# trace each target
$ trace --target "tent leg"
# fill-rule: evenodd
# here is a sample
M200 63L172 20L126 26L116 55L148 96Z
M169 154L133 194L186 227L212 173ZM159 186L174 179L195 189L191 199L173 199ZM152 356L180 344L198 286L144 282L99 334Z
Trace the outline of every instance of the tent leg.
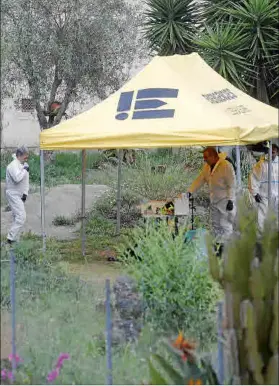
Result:
M269 149L268 166L268 205L270 208L271 204L271 197L272 193L271 190L272 172L272 140L270 140L269 145Z
M43 246L42 248L44 253L46 250L46 243L45 224L45 177L44 158L44 153L42 149L40 152L40 163L41 187L40 191L41 199L41 224L42 242Z
M85 224L85 192L86 186L85 188L86 170L86 150L82 150L82 197L81 206L82 226L82 255L85 256L86 239Z
M120 214L121 206L121 174L122 164L123 154L123 150L118 150L118 163L117 190L117 220L116 231L116 235L118 235L120 234L121 222L121 212Z
M238 144L236 147L236 154L237 178L237 189L239 193L241 190L242 181L241 178L241 167L240 152L240 148Z

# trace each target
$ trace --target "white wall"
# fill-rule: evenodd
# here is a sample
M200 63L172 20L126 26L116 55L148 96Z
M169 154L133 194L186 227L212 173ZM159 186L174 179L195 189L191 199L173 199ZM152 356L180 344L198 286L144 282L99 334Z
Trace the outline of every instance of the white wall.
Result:
M16 109L13 99L7 99L3 101L2 110L2 118L3 128L1 142L1 148L14 148L22 145L26 145L31 148L38 148L39 144L39 136L40 130L39 125L36 118L36 113L24 112Z

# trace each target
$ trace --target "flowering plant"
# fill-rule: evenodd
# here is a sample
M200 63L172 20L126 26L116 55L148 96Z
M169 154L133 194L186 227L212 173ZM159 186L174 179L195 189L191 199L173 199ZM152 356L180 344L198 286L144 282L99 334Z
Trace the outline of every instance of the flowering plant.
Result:
M199 358L195 352L196 344L185 339L183 334L181 331L175 341L163 341L164 346L167 348L167 352L165 356L157 354L152 354L149 362L150 384L155 385L194 385L211 384L215 385L219 384L216 374L210 363L203 358Z

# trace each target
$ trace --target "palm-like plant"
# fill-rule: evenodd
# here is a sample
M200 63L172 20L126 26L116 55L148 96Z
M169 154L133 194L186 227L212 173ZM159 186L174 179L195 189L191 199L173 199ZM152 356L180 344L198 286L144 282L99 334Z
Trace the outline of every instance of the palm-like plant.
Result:
M278 8L279 4L278 0L203 0L197 3L190 0L147 0L148 9L146 13L145 36L149 42L151 48L159 55L168 55L186 53L198 50L208 63L224 77L238 87L245 90L253 96L265 102L278 106L279 102L278 86L279 82L278 73L278 47L279 31Z
M224 11L224 9L230 8L231 4L231 0L203 0L201 3L203 20L205 21L207 25L213 25L217 22L229 22L232 18L232 16Z
M278 10L278 0L244 0L239 3L233 3L231 7L226 11L235 18L241 25L243 29L243 33L246 38L246 55L247 59L255 68L255 76L253 80L256 98L268 103L272 95L268 88L273 72L274 66L278 60L274 54L278 48L279 31Z
M247 45L247 37L243 32L243 28L239 25L231 23L217 23L212 27L206 26L205 31L195 41L196 46L208 64L222 76L242 90L246 90L249 85L248 79L252 72L252 69L245 57L245 48Z
M146 2L148 9L145 14L146 20L144 27L145 33L145 37L149 43L150 49L160 55L186 54L193 51L193 38L197 31L200 15L200 11L193 0L148 0Z

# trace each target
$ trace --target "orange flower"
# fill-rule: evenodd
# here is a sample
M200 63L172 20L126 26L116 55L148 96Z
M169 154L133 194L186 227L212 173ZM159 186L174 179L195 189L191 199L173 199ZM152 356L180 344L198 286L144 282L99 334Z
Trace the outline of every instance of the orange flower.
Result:
M196 345L184 339L183 333L181 332L180 332L176 340L174 341L173 346L179 350L183 351L182 360L186 361L189 357L189 359L193 359L191 352L192 351L196 348Z
M197 347L196 346L195 344L184 339L183 333L181 332L180 332L177 338L173 344L175 348L179 349L180 350L193 350Z
M190 385L202 385L202 381L200 379L196 380L190 379L189 383L187 384Z

